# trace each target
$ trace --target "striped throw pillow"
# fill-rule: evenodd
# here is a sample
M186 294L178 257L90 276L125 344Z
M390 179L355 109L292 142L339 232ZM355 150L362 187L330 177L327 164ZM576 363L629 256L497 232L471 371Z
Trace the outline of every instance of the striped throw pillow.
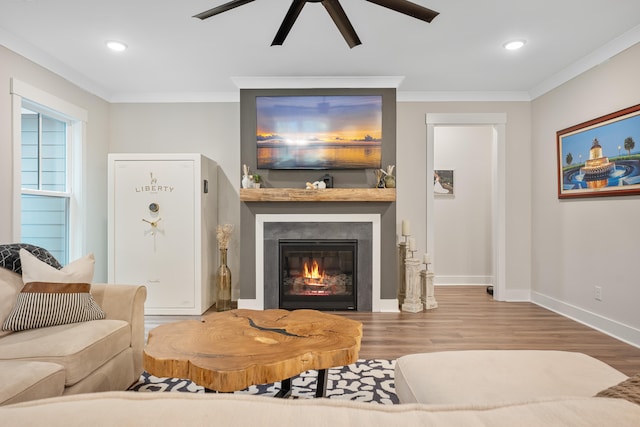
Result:
M2 331L17 331L94 320L105 319L105 314L90 294L90 283L66 283L32 282L26 284L18 296L16 303L11 312L2 325Z

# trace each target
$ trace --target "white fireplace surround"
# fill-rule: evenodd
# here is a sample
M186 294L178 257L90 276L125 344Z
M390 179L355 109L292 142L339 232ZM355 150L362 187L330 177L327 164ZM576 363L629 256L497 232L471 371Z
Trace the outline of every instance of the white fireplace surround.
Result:
M372 297L371 306L373 312L398 312L398 299L381 299L380 294L381 240L381 219L379 214L255 214L255 246L256 250L255 257L256 261L255 294L255 299L238 299L238 308L264 310L264 223L273 222L363 222L372 224Z

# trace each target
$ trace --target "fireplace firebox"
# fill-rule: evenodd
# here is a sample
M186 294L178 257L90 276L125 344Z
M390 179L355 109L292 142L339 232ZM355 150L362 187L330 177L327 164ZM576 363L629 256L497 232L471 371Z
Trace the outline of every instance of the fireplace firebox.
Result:
M280 279L279 284L279 307L286 309L298 309L305 308L323 310L357 310L357 256L358 240L300 240L279 240Z

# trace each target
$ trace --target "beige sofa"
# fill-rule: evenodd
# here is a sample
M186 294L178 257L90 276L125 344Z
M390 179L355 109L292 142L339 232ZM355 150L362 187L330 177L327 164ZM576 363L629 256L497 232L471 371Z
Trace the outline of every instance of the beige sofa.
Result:
M600 427L604 426L637 427L640 419L640 406L621 399L595 398L560 398L508 404L480 405L434 405L418 404L384 405L328 399L276 399L271 397L224 394L111 392L67 396L0 407L0 422L4 427L25 426L117 426L269 426L342 427L365 426L369 427L407 426L472 427L483 426L502 427L555 426Z
M142 350L144 346L144 304L147 289L143 286L92 284L90 293L106 314L106 319L13 332L0 332L0 405L56 396L101 391L124 390L138 379L142 371ZM20 275L0 267L0 322L7 316L15 300L15 289L20 290L23 284Z
M113 392L66 396L0 407L0 418L3 426L38 426L44 423L53 426L171 426L178 425L201 426L219 425L226 426L295 426L303 424L307 427L398 426L478 427L483 426L502 427L555 426L600 427L604 426L633 427L640 425L640 406L627 400L590 396L601 387L608 387L626 376L605 364L587 356L569 352L505 351L482 351L478 352L447 352L405 356L396 362L396 389L402 401L436 400L440 403L405 403L398 405L385 405L330 399L278 399L270 397L232 394L217 394L126 392Z
M455 405L475 410L488 407L511 408L511 412L520 416L521 420L514 419L514 425L533 425L531 415L544 406L548 412L549 419L539 418L539 425L553 425L616 426L629 425L640 426L640 389L637 375L630 379L625 374L590 356L577 352L542 350L470 350L466 351L448 351L407 355L397 359L395 369L395 388L400 402L404 404ZM592 414L591 409L598 407L598 414ZM618 397L613 399L599 396Z
M455 404L474 405L520 402L542 398L551 399L558 397L592 397L601 391L616 385L628 379L626 375L603 362L585 354L575 352L542 350L469 350L465 351L449 351L415 354L400 357L396 362L394 375L396 393L401 403Z

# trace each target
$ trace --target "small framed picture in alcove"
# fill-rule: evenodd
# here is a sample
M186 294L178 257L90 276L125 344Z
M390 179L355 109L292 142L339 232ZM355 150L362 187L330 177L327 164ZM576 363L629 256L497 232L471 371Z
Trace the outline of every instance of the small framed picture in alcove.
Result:
M434 170L434 196L442 197L443 196L454 196L454 170Z

